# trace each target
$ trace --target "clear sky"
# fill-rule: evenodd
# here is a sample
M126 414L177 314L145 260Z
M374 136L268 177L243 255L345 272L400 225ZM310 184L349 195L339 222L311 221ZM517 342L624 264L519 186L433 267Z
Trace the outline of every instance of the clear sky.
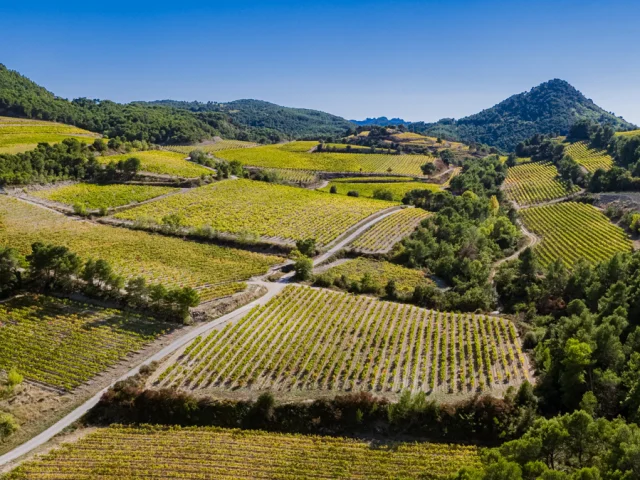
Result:
M564 78L602 107L640 125L640 0L620 0L613 2L587 0L575 1L475 1L471 0L425 1L248 1L244 0L193 2L188 0L172 1L51 2L0 0L0 63L20 72L63 98L88 97L121 101L165 99L226 101L243 98L255 98L289 106L313 108L356 119L372 116L400 117L412 121L468 116L551 78Z

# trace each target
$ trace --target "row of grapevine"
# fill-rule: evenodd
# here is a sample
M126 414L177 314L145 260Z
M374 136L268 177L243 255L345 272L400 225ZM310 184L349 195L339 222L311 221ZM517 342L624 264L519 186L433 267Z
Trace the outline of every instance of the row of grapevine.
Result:
M521 205L528 205L538 203L563 197L572 193L579 191L579 187L575 186L569 186L560 180L557 169L552 163L546 162L532 162L519 165L509 168L503 187L505 192L510 199L515 201Z
M429 392L464 393L495 387L509 383L516 384L527 378L527 369L517 336L506 335L512 325L504 319L482 315L443 313L395 303L314 288L290 286L264 306L257 307L240 321L197 339L157 378L155 385L193 390L249 388L253 390L298 391L370 391L396 393L406 389Z
M391 207L393 203L377 200L352 198L275 184L242 179L217 182L139 206L115 215L116 219L133 220L143 218L160 223L165 216L175 214L180 216L186 226L197 227L209 226L217 231L235 234L247 234L292 243L297 239L315 238L319 245L326 245L355 224L378 211Z
M44 296L26 295L0 303L0 371L15 368L29 380L35 380L56 387L71 390L119 361L131 352L138 350L145 344L168 330L169 325L150 318L114 310L88 306L62 299L56 299Z
M55 478L109 479L134 478L227 479L274 479L291 480L303 478L326 479L371 479L408 478L445 479L463 467L478 467L480 463L477 446L391 442L373 445L369 442L355 439L223 429L210 427L113 426L99 429L74 443L68 443L46 455L23 464L6 476L4 480L41 480Z
M616 253L630 251L632 246L631 242L623 230L610 222L608 218L591 205L572 202L556 204L525 209L520 212L523 220L528 229L543 237L542 243L536 249L542 265L548 265L560 257L568 267L572 265L579 259L583 258L592 262L598 262L609 258Z
M355 250L362 253L385 253L391 250L393 246L405 237L409 235L417 228L421 221L428 217L430 213L422 209L416 208L406 208L390 215L374 225L355 240L350 246Z

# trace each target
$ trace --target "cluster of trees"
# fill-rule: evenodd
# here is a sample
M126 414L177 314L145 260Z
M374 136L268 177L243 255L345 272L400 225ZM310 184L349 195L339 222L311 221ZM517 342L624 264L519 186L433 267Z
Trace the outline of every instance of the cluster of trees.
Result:
M132 179L139 172L141 163L139 159L133 157L103 166L94 157L95 148L70 137L57 144L52 145L45 143L41 143L33 150L24 153L12 154L0 154L0 185L21 185L33 183L44 183L67 179L104 182Z
M228 178L233 175L242 178L247 177L248 173L240 162L236 160L229 162L225 160L212 158L205 152L199 149L192 150L189 155L190 160L196 163L216 170L216 178L221 179Z
M30 291L70 293L80 291L90 297L108 300L134 309L147 310L171 318L186 322L189 318L189 308L199 305L199 294L189 287L167 289L162 284L148 285L145 279L140 277L127 280L115 273L109 263L103 260L84 260L66 247L41 243L33 243L31 253L25 257L13 248L4 247L0 248L0 296L5 297L24 289Z
M496 275L495 282L500 301L508 312L521 313L524 320L530 324L531 330L525 337L525 347L535 348L535 361L539 378L536 390L541 399L541 407L544 412L571 411L579 406L585 395L593 395L598 404L594 411L597 415L612 418L619 415L636 422L640 421L640 253L616 255L596 266L581 260L569 271L559 259L544 269L540 268L534 251L526 249L519 259L502 266Z
M499 185L504 179L503 165L495 158L487 158L466 166L463 172L450 183L453 191L465 189L463 194L456 196L449 192L437 192L414 190L406 195L402 202L433 212L410 237L406 238L393 253L394 261L413 268L422 268L446 281L452 287L445 292L435 287L416 287L412 301L417 304L432 308L472 311L479 309L487 312L493 304L493 293L488 281L493 262L514 250L521 235L513 222L514 212L505 210L499 203Z
M14 116L61 122L103 134L111 138L119 137L129 141L137 140L160 144L183 143L193 143L216 136L233 139L267 142L271 143L282 139L282 135L277 132L256 128L249 128L236 122L226 113L211 111L195 112L171 106L151 105L138 103L120 104L111 101L82 98L70 101L58 97L16 72L8 69L0 63L0 115Z
M629 130L635 126L602 109L565 81L556 79L544 83L526 92L512 96L500 103L477 114L457 120L451 119L443 119L435 123L416 122L410 125L410 129L419 133L491 145L499 148L504 151L513 151L518 143L539 133L567 135L571 127L578 119L585 118L601 124L609 124L616 130Z

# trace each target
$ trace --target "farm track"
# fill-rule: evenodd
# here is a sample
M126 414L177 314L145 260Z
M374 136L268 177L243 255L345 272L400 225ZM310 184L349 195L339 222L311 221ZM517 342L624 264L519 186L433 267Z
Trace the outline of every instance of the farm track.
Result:
M124 380L137 374L141 367L155 361L160 361L182 348L199 336L207 334L216 327L241 318L252 309L257 306L265 304L283 290L286 285L290 283L293 273L283 276L277 283L267 282L262 279L270 274L250 280L246 283L261 285L267 289L267 294L226 314L217 319L202 325L188 332L145 360L121 377L116 381ZM54 424L26 442L0 457L0 466L16 460L44 444L76 422L98 403L103 395L115 382L101 390L88 400ZM318 265L343 248L372 226L395 212L399 207L393 207L381 215L379 212L362 224L354 231L336 239L329 250L313 259L313 266ZM21 200L39 207L52 211L60 215L64 214L21 198Z

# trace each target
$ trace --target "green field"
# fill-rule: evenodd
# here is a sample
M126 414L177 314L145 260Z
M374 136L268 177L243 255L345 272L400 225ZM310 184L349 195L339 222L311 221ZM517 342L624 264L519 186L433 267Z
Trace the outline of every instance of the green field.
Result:
M396 395L405 390L444 393L466 393L518 384L527 378L526 363L514 325L505 319L483 315L445 313L394 302L381 301L373 297L299 286L289 286L263 306L256 307L241 320L197 338L160 374L155 382L156 386L203 392L249 390L278 392L308 396L346 391L371 391Z
M189 161L185 160L185 154L167 151L160 151L154 150L148 151L133 152L121 155L95 157L101 164L107 164L111 162L116 162L133 157L141 159L141 170L148 173L189 178L199 177L202 175L212 175L214 172L210 169Z
M221 295L227 295L230 289L236 289L239 284L253 276L263 273L282 260L278 257L265 255L207 244L192 242L144 232L80 221L50 211L6 196L0 197L0 245L15 247L25 254L30 253L32 242L43 242L66 246L83 258L103 259L109 262L117 273L128 278L142 276L152 283L163 283L165 287L188 286L205 291L209 298L217 292Z
M68 443L46 455L24 463L2 479L9 480L40 480L58 478L81 478L86 480L150 478L181 479L327 479L360 479L377 480L422 478L426 480L446 479L462 467L480 467L478 447L418 442L403 443L399 442L375 443L354 439L245 430L235 430L210 427L169 427L147 426L114 426L99 429L73 443Z
M100 135L72 126L57 123L23 119L8 117L0 117L0 153L19 153L34 149L38 143L58 143L67 138L74 138L82 142L91 143Z
M631 252L632 244L623 230L610 222L608 218L591 205L571 202L543 206L530 208L520 211L523 220L527 228L543 238L542 243L535 247L542 265L546 266L559 258L568 266L572 266L580 257L592 262L599 262L609 258L618 252Z
M50 189L31 192L32 196L73 206L81 205L88 209L105 209L142 202L169 193L179 191L177 188L157 186L116 184L104 185L78 183L78 184L56 187Z
M345 195L349 192L353 191L357 191L361 197L374 198L375 191L386 191L391 193L394 201L400 202L408 192L417 189L424 190L437 191L441 190L440 185L421 182L403 182L369 183L360 182L350 183L342 181L332 181L320 190L326 192L330 192L331 188L335 185L338 194Z
M586 168L589 172L593 173L598 169L610 170L613 165L613 160L606 150L591 148L586 141L583 141L565 145L565 154L569 155L579 164Z
M378 211L394 206L394 203L376 200L352 198L264 182L245 180L225 180L165 198L116 214L116 218L133 221L144 218L159 224L165 216L174 214L180 216L185 226L196 227L208 226L216 231L234 234L248 234L266 238L275 238L290 242L300 239L315 238L319 245L326 245L355 224Z
M169 329L169 325L148 317L76 303L68 300L36 295L26 295L11 299L0 304L0 370L10 371L13 367L28 379L69 390L75 388L124 358Z
M369 275L375 284L379 286L380 294L384 293L384 288L390 280L394 280L398 291L402 294L411 294L416 286L433 284L431 280L425 276L424 272L419 270L406 268L389 262L370 259L360 257L360 258L348 260L316 276L324 283L332 284L338 279L344 278L349 285L352 281L360 282L365 274Z
M269 168L282 168L334 172L355 172L388 173L403 175L422 176L420 166L426 163L435 161L434 157L419 155L398 155L354 153L333 153L327 152L309 153L316 146L318 142L293 142L288 144L261 146L261 147L232 150L227 150L216 153L216 157L228 160L238 160L244 165Z
M560 180L556 167L551 162L531 162L508 168L507 178L502 186L508 198L515 201L521 205L529 205L563 197L576 192L581 189L577 186L570 187Z

